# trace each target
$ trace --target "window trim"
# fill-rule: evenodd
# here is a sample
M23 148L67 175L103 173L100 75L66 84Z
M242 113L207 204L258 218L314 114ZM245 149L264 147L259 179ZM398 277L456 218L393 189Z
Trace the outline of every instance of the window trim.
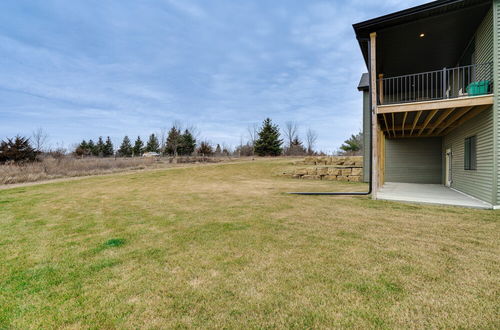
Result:
M473 171L477 170L477 137L478 136L475 135L467 137L464 140L464 170L469 171Z

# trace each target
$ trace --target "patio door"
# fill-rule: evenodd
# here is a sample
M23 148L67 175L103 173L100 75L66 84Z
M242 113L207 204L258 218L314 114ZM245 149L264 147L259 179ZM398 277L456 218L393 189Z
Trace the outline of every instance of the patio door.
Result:
M447 148L449 149L446 149L445 162L445 184L447 187L451 187L452 181L452 152L451 148Z

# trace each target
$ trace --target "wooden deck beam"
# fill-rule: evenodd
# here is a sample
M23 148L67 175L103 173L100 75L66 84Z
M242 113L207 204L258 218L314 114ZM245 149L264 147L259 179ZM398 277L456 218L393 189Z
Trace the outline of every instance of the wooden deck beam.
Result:
M472 109L465 115L449 127L443 131L443 135L447 134L457 127L461 126L461 125L475 117L481 113L485 110L490 108L489 104L486 106L478 107L474 109Z
M453 115L446 120L442 128L441 128L435 133L438 135L440 135L443 131L449 127L455 122L470 111L473 107L474 106L472 106L465 108L466 109L460 111L456 111Z
M405 112L403 117L402 126L401 124L402 132L402 136L404 136L405 131L404 126L405 128L405 123L407 118L408 112Z
M414 130L423 111L418 111L413 121L413 123L412 128L410 132L410 136L412 135Z
M386 114L383 114L383 116L385 127L387 129L383 130L383 131L387 132L389 135L390 137L390 130L386 116Z
M430 122L436 114L439 111L437 110L433 110L429 112L422 126L422 127L417 134L418 134L419 137L427 127Z
M429 130L428 135L432 134L436 128L438 128L441 123L457 108L450 108L452 109L447 109L443 111L434 124L433 124L431 129Z
M445 109L467 107L472 106L489 105L493 104L494 97L491 93L487 95L475 96L469 96L452 99L435 100L431 101L416 102L388 105L381 105L376 108L379 114L386 113L411 112L416 111L444 110Z

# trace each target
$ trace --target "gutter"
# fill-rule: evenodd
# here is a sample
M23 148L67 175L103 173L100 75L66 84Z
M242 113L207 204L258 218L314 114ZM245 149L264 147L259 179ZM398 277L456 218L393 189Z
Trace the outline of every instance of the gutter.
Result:
M373 166L373 131L371 128L373 124L373 116L371 113L373 105L373 101L371 95L372 87L372 83L370 78L369 80L370 102L369 101L370 117L370 144L369 146L370 150L369 155L370 153L369 180L369 188L367 192L289 192L288 194L298 195L319 196L364 196L372 194L372 180L373 172L372 174ZM367 41L368 49L370 49L370 38L358 38L359 43ZM370 55L368 55L368 71L371 75L371 66Z

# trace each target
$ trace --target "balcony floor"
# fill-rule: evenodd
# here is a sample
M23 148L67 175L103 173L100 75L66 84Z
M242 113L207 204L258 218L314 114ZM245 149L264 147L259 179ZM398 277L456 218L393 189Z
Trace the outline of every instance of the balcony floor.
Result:
M440 184L423 184L403 183L387 182L377 193L377 199L395 201L426 204L445 205L482 209L493 209L492 205L490 204Z

